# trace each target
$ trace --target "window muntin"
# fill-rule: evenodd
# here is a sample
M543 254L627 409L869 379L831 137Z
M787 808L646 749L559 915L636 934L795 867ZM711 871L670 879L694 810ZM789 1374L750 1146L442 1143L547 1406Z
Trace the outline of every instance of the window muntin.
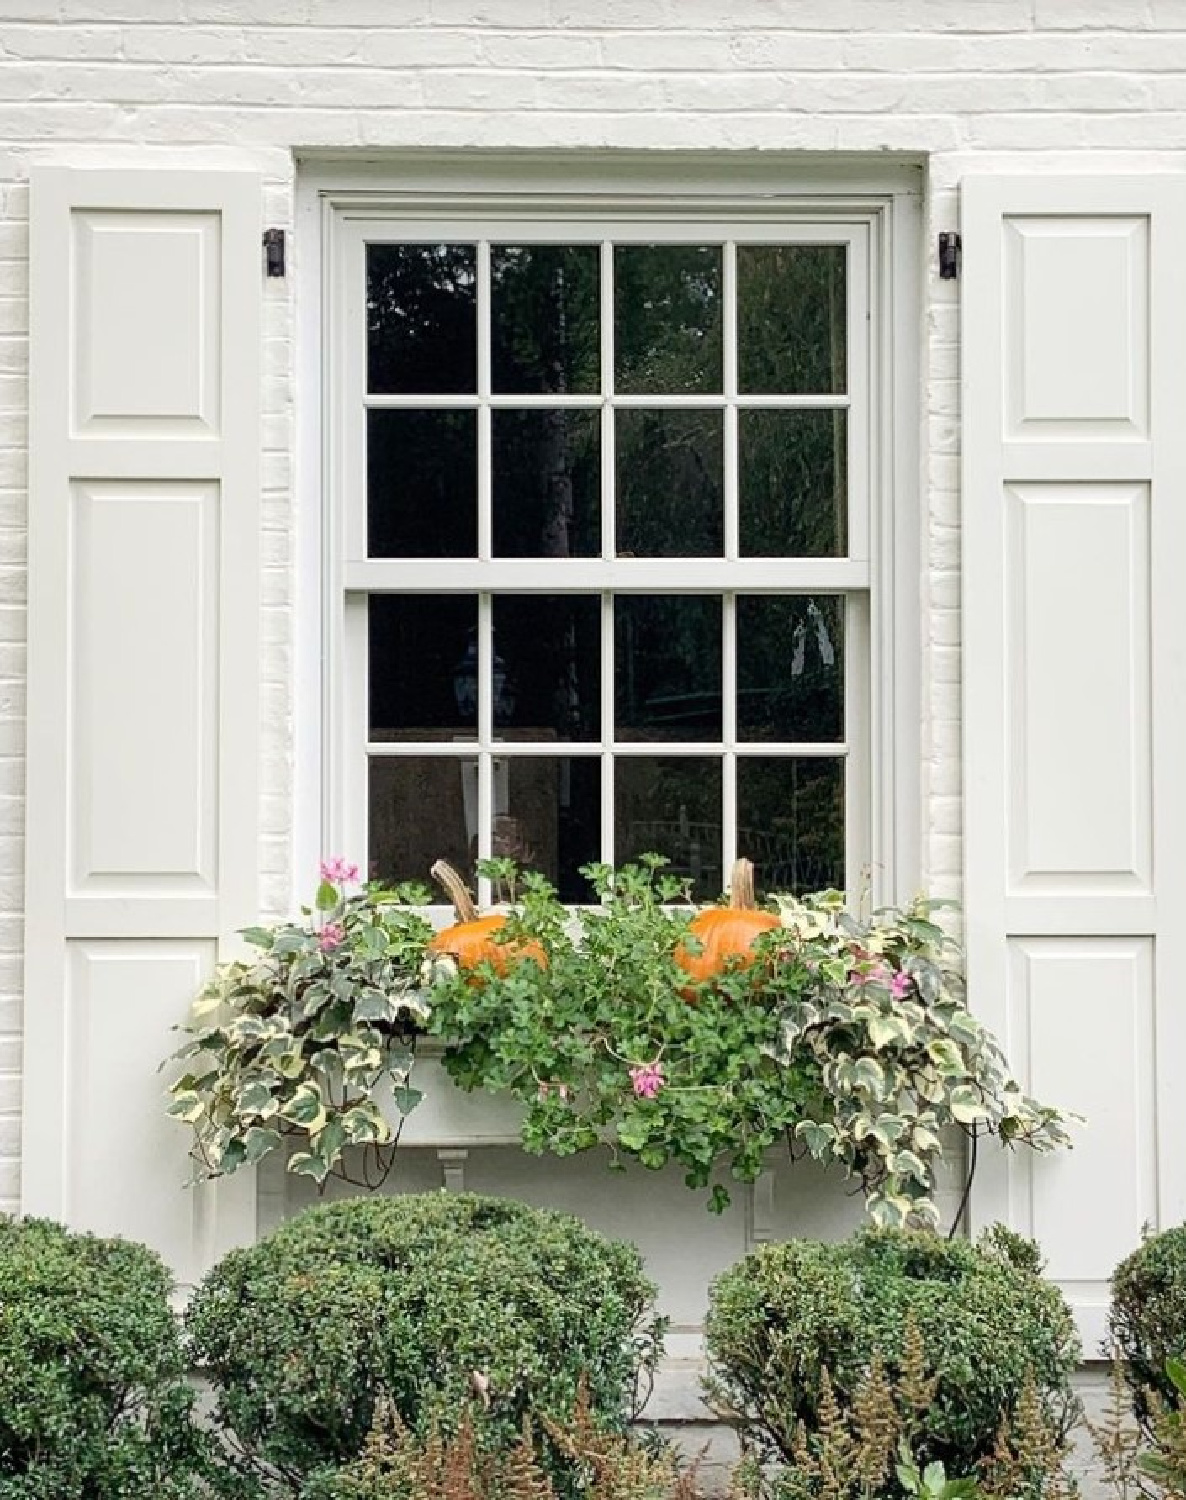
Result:
M867 227L849 222L548 224L533 222L426 224L395 216L347 224L337 417L342 530L337 574L350 687L339 719L347 774L344 826L365 843L374 874L423 879L432 858L511 853L546 870L571 900L587 894L576 868L591 857L622 860L657 846L709 896L719 890L737 853L756 858L761 885L809 887L857 880L869 861L869 453L872 424Z

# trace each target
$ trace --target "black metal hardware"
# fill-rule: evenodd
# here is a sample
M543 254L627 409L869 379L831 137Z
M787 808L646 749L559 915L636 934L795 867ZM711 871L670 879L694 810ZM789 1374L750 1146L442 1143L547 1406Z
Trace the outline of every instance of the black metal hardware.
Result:
M266 277L271 278L283 278L285 274L285 231L279 228L272 228L263 233L263 243L265 255Z
M958 232L941 232L938 238L938 259L940 279L948 280L957 278L960 270L962 243Z

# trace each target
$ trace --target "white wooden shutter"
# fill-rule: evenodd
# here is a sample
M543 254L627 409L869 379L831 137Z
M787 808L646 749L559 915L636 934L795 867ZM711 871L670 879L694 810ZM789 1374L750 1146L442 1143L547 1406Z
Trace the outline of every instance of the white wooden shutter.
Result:
M233 933L255 916L257 842L260 183L253 172L44 169L32 174L31 235L27 893L22 1205L25 1211L150 1242L188 1281L227 1243L250 1236L255 1225L251 1176L216 1190L185 1190L187 1133L165 1117L160 1062L177 1043L170 1030Z
M1035 1160L1026 1152L988 1152L972 1202L979 1223L999 1218L1038 1239L1079 1316L1087 1357L1096 1357L1105 1326L1110 1271L1140 1240L1142 1226L1167 1227L1186 1218L1186 990L1177 943L1186 902L1186 254L1186 181L1182 177L970 177L963 185L963 580L967 942L971 1004L998 1031L1031 1091L1090 1117L1072 1154Z

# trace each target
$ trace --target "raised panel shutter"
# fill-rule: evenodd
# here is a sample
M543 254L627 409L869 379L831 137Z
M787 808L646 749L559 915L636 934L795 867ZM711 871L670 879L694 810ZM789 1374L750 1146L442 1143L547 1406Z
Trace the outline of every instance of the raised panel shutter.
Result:
M972 1206L979 1225L998 1218L1037 1238L1079 1317L1087 1357L1097 1357L1106 1326L1110 1272L1140 1240L1143 1225L1166 1227L1186 1219L1186 1089L1186 986L1174 944L1186 896L1186 278L1186 178L1170 176L974 177L964 182L962 208L964 766L966 833L966 923L970 1003L1001 1035L1022 1078L1037 1096L1087 1115L1074 1152L1037 1160L1025 1151L983 1153Z
M43 168L32 173L31 232L27 893L22 1207L80 1227L142 1239L160 1250L183 1280L192 1279L224 1247L254 1233L252 1174L215 1189L187 1190L186 1133L165 1116L160 1065L197 985L256 909L259 569L260 181L254 172Z

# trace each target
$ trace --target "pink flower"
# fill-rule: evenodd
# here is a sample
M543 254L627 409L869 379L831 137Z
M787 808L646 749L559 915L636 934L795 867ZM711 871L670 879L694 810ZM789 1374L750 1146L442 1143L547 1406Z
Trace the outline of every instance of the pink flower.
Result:
M318 946L322 952L327 952L337 948L344 942L346 936L344 927L339 923L326 923L322 928L318 936Z
M628 1070L635 1096L653 1100L665 1083L665 1079L662 1064L658 1063L633 1066Z
M870 984L876 984L885 985L891 983L889 967L883 962L871 962L867 960L863 960L849 969L849 982L854 985L862 986Z
M359 877L359 870L357 865L349 863L342 857L335 857L321 861L320 873L323 880L336 885L341 885L358 882Z
M891 995L894 999L903 999L909 994L913 986L913 982L909 974L903 971L898 971L893 976L890 987Z

